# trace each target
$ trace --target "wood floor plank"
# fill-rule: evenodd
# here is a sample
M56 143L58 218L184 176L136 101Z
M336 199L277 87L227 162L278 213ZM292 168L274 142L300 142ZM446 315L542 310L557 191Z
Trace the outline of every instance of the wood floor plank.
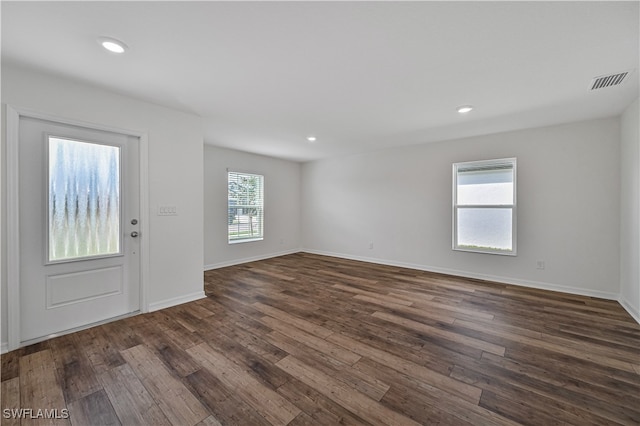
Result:
M10 379L2 381L1 384L0 394L1 400L0 408L2 411L2 424L6 426L19 426L21 422L19 418L11 416L12 410L16 410L20 408L20 377L15 377ZM9 410L9 416L5 415L5 410Z
M603 315L599 315L600 321L605 322L612 326L620 326L624 327L629 325L628 318L627 316L620 316L608 317ZM548 306L544 306L543 309L546 312L550 314L566 315L566 309L563 307ZM582 318L587 321L592 317L594 313L592 312L580 310L575 310L571 314L577 317Z
M549 343L568 348L573 348L579 351L586 351L601 356L614 358L620 361L627 362L634 367L640 367L640 356L638 353L638 348L624 348L611 345L604 346L596 343L582 340L572 339L560 336L556 336L548 333L542 333L542 339Z
M278 388L278 392L312 418L317 425L332 425L359 426L369 424L368 422L352 413L341 405L322 394L312 387L292 377L290 381Z
M304 412L301 412L300 414L293 419L290 423L291 426L314 426L317 424L315 420Z
M458 318L466 319L467 318L476 318L488 320L492 320L494 318L494 314L487 312L487 310L480 310L476 307L467 305L465 306L453 305L445 303L441 303L436 300L432 300L430 301L417 301L413 306L417 308L449 312Z
M326 339L351 350L363 356L388 366L398 371L406 374L410 374L428 384L453 394L473 403L478 404L482 390L438 373L385 351L368 346L358 341L339 334L333 334Z
M104 390L100 390L89 395L85 396L70 403L69 408L71 422L73 426L83 426L87 425L98 426L119 426L122 424L118 418Z
M196 345L202 343L202 339L198 336L197 332L186 332L183 326L172 320L169 314L160 315L160 318L157 322L150 318L149 321L154 323L158 328L163 333L173 342L183 350ZM202 320L210 321L208 320L212 317L207 317ZM208 322L203 323L208 325Z
M378 311L371 315L396 324L398 324L408 328L435 336L442 337L449 340L457 342L491 353L498 355L503 356L505 351L504 347L490 343L477 339L462 336L456 333L447 331L443 329L430 326L422 323L383 312Z
M640 408L637 404L637 400L631 395L640 394L640 388L627 387L625 392L616 392L607 387L595 385L582 381L580 375L574 375L567 372L555 372L551 374L545 369L519 363L505 357L497 357L491 354L485 353L482 359L492 366L498 366L517 377L523 375L528 377L517 381L530 386L536 385L549 384L553 386L544 386L542 393L548 396L552 395L558 399L563 398L570 403L575 400L589 398L589 396L581 396L583 389L588 388L589 394L595 398L587 402L590 407L596 407L603 403L610 407L616 404L619 408L615 410L618 414L627 409L631 412L635 411L635 417L640 420ZM564 390L561 395L555 392L555 387L560 387ZM621 391L625 386L618 382L618 387ZM568 397L572 392L574 396Z
M557 330L559 332L571 339L589 339L595 341L604 346L612 345L613 344L622 346L631 350L635 350L638 349L632 346L629 337L616 333L614 334L611 330L601 331L591 326L587 327L584 325L580 326L574 325L558 325Z
M364 317L349 315L345 316L340 313L327 314L333 320L327 320L326 326L338 333L379 349L386 351L445 375L447 375L454 361L461 356L471 356L477 358L481 357L482 351L471 348L457 343L405 329L375 318L370 315Z
M208 417L196 425L197 426L224 426L220 422L214 415Z
M296 278L287 274L279 273L268 270L268 269L255 266L256 267L250 267L251 271L258 273L262 275L266 275L270 277L282 280L289 281L293 280Z
M20 348L0 356L0 360L2 365L2 368L0 372L0 376L2 381L11 379L19 376L19 366L21 357L45 350L50 349L49 341L45 341Z
M20 358L20 408L39 410L56 410L60 412L67 407L65 401L61 385L56 376L55 362L50 350L48 349L24 356ZM69 419L53 419L41 418L33 421L33 424L44 425L52 424L61 425L66 425L70 424Z
M77 334L71 334L53 339L50 342L51 351L57 368L59 377L62 382L62 387L66 402L69 403L78 399L82 398L100 390L100 385L89 360L82 348Z
M276 365L299 380L316 389L324 395L338 403L356 415L374 424L401 425L417 425L417 423L405 416L387 408L370 398L357 392L354 392L347 386L314 368L302 363L292 356L289 356L279 361Z
M570 423L559 422L551 415L547 414L546 410L541 410L536 407L532 407L524 401L515 401L493 393L489 391L484 391L480 405L484 408L510 419L519 419L519 423L523 425L535 426L542 425L551 425L572 424Z
M387 295L361 289L357 287L340 284L334 284L332 287L359 295L366 296L388 302L407 306L411 306L416 300L407 300L407 298L400 297L396 297L392 295Z
M206 369L203 368L188 376L186 379L194 394L223 425L235 425L270 426L269 422L238 395L232 390L227 389L225 385L219 379Z
M388 322L383 321L371 316L371 313L346 313L333 310L322 309L317 311L319 317L323 317L323 326L335 333L339 333L347 335L352 335L355 337L375 336L391 344L418 350L424 346L425 340L422 336L417 333L398 327L390 327Z
M601 424L613 421L625 424L633 424L640 421L640 414L636 411L621 407L612 410L610 404L591 398L580 391L576 392L565 390L561 386L551 387L549 383L517 375L503 369L477 362L476 366L455 367L452 373L453 377L465 377L471 379L475 385L483 388L483 395L488 391L503 399L526 406L527 410L534 409L550 414L552 418L562 415L568 424Z
M132 330L139 334L146 346L152 349L155 354L165 365L168 369L180 377L184 377L192 373L198 369L199 365L190 358L186 353L180 343L175 342L171 334L167 333L167 324L161 321L160 325L156 322L152 318L142 318L135 324L131 326ZM180 339L180 342L188 346L188 344L184 339ZM191 331L184 334L192 335Z
M188 312L195 317L199 319L203 319L214 315L214 312L208 309L206 305L202 304L201 299L191 304L187 307L181 305L181 310Z
M414 419L427 424L452 424L493 425L512 426L516 423L499 415L460 398L453 397L447 393L405 374L401 374L385 365L364 358L354 366L364 373L373 374L394 384L382 400L382 403L411 414Z
M123 349L117 347L118 340L108 338L104 327L94 327L80 333L79 338L82 343L83 350L90 362L93 369L96 374L124 364L125 362L118 350Z
M515 342L549 350L571 356L577 358L584 359L595 363L630 372L635 372L635 367L636 363L632 363L627 361L622 361L609 356L604 356L598 353L589 352L583 349L550 343L545 340L543 334L541 339L534 339L523 335L508 331L496 331L478 323L457 320L457 323L465 327L483 331Z
M256 335L240 327L235 327L231 324L220 322L213 327L206 330L203 334L207 336L207 341L212 342L208 338L213 331L213 336L217 336L218 332L230 339L246 348L247 350L268 361L274 363L285 357L288 354L270 343L264 338L265 334Z
M342 382L375 400L380 400L391 386L379 380L374 376L369 376L361 373L357 370L351 369L351 365L342 363L328 356L275 331L268 335L275 345L279 345L285 351L294 356L299 360L313 366L328 375Z
M393 308L397 308L400 306L410 306L414 303L408 303L401 299L393 299L381 297L379 295L357 294L353 298L357 300L372 303L381 306L393 309Z
M399 291L392 291L387 294L392 298L404 300L413 303L417 301L432 301L437 296L430 295L418 294L415 292L408 292L402 293Z
M2 381L8 380L19 377L19 365L20 359L24 354L24 347L16 350L9 352L0 356L1 364L0 377Z
M267 419L272 425L286 425L299 414L300 410L280 395L265 386L223 355L214 350L208 345L203 343L188 350L191 355L198 359L200 363L230 389L240 394L244 400Z
M578 377L590 386L602 386L617 392L628 392L632 395L640 395L640 381L637 374L592 363L591 361L580 359L559 353L527 345L515 344L506 349L505 357L526 366L548 369L552 375L557 372Z
M311 334L319 337L324 338L331 334L333 332L323 327L317 325L303 319L287 313L281 310L259 302L257 302L252 305L258 310L263 313L285 322Z
M320 269L316 271L317 273L337 278L342 282L351 282L371 284L376 284L379 282L374 279L359 277L352 273L345 273L339 272L335 270L330 270Z
M159 426L171 424L153 398L136 375L128 364L125 364L104 372L98 377L111 402L118 417L123 425L140 425Z
M452 313L439 310L434 310L418 309L412 306L408 306L378 299L362 295L355 295L353 298L359 301L366 302L379 306L400 312L412 314L418 317L422 317L445 323L452 324L456 320L456 316Z
M124 358L146 388L157 402L164 415L175 425L195 425L210 415L202 405L177 378L171 375L164 365L151 350L143 345L138 345L121 352Z
M298 253L204 272L205 298L147 314L142 314L22 348L1 356L2 407L15 407L23 417L39 413L27 409L49 409L49 415L69 413L69 419L2 419L2 424L16 424L231 425L370 425L411 423L453 425L640 425L640 325L614 301L306 253Z
M107 323L101 326L108 340L112 341L120 351L126 349L136 346L141 344L141 336L131 329L131 325L143 318L139 316L134 316L115 322Z
M245 371L250 374L265 385L273 390L275 390L289 379L290 377L274 366L275 362L283 357L279 357L273 362L248 348L225 333L224 327L207 332L207 344L230 360L239 365L248 366Z
M330 356L341 362L348 364L353 364L359 360L360 356L352 351L339 345L334 344L327 340L312 335L289 325L277 319L266 316L260 320L265 324L283 334Z

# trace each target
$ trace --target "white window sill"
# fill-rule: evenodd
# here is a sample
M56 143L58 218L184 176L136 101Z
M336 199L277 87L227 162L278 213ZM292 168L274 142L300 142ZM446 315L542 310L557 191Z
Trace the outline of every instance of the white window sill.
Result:
M235 244L251 242L261 241L265 238L261 237L259 238L250 238L242 239L228 240L228 244Z
M508 256L517 256L515 249L514 251L485 249L479 248L471 248L457 247L453 247L453 250L456 251L468 252L477 253L497 255Z

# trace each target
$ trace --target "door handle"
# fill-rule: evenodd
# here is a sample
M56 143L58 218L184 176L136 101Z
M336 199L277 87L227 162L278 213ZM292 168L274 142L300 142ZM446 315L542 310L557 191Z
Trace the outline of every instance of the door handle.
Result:
M130 235L132 235L130 236L134 238L138 237L139 233L136 231L132 231Z

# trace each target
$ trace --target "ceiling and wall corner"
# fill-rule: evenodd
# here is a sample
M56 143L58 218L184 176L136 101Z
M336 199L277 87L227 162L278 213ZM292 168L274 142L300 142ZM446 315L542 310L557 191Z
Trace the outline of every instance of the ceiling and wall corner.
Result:
M638 96L639 2L284 2L2 2L2 61L59 74L143 100L202 116L206 144L299 161L307 161L404 145L417 144L619 115ZM594 77L630 71L623 84L591 91L589 85ZM129 47L121 56L106 52L95 41L100 37L116 38ZM465 115L457 114L456 106L472 104L476 109ZM315 144L306 142L309 135L317 136Z

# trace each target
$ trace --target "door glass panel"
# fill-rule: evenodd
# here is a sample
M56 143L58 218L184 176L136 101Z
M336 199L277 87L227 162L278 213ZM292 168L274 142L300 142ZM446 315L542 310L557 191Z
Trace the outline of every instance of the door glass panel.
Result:
M48 178L48 262L67 261L82 258L113 255L121 253L120 226L120 147L66 139L50 136L48 140L49 165Z

